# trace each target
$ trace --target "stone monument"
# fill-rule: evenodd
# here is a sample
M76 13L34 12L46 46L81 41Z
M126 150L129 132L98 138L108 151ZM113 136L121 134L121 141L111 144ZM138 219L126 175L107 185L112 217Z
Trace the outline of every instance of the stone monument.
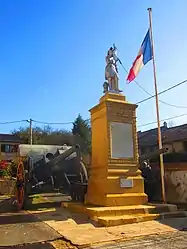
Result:
M158 219L161 206L151 205L144 205L148 203L147 196L144 192L144 182L139 169L138 146L136 124L136 111L137 105L129 103L119 89L119 80L116 62L119 61L116 54L115 46L109 49L106 59L107 64L105 70L104 94L100 99L99 103L90 110L91 114L92 140L92 161L89 176L87 192L85 198L85 203L70 202L63 203L63 206L75 212L85 213L93 220L105 226L111 226ZM176 205L164 205L162 208L163 212L177 211Z
M137 134L136 125L136 110L137 106L126 101L126 99L119 89L119 79L117 67L117 62L118 60L115 46L109 49L106 58L105 79L108 81L104 83L104 96L102 96L99 103L90 110L91 114L92 138L92 162L86 197L86 203L102 206L118 206L143 204L147 203L147 196L144 192L144 181L139 170Z

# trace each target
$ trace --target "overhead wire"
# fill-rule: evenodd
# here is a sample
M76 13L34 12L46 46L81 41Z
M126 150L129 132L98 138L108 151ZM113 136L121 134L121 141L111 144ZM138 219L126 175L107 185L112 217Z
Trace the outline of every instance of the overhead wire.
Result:
M50 125L64 125L73 124L73 120L72 122L48 122L42 121L32 120L33 122L41 124ZM158 95L160 95L177 87L187 82L187 80L184 80L158 93ZM155 95L152 95L145 89L136 81L135 82L143 91L147 92L147 94L151 95L151 96L140 101L135 104L138 104L142 103L150 99L155 97ZM12 121L0 122L0 125L9 124L25 122L30 122L27 120L20 120L16 121ZM162 120L162 121L171 119L183 116L187 115L186 114L182 114L182 115L177 116ZM153 124L157 122L151 122L149 123L143 125L143 126ZM90 119L91 118L84 120L90 122ZM181 107L179 108L187 108L185 107L179 106ZM175 105L169 104L170 105L176 107Z
M144 102L148 100L151 98L155 97L155 95L152 95L144 88L136 81L134 81L138 87L142 89L143 91L149 95L150 95L150 98L146 98L145 101L142 101L144 100L138 102L137 104ZM159 100L160 102L166 105L177 108L185 108L183 109L187 108L187 106L180 106L168 103L162 100ZM180 83L173 86L167 89L163 90L163 91L158 93L158 95L159 95L168 91L174 88L175 87L176 87L182 84L187 82L187 80L181 82Z
M20 120L18 121L12 121L0 122L0 125L7 124L19 123L24 122L28 122L28 120Z
M41 124L52 125L64 125L73 124L73 120L72 122L48 122L42 121L32 120L33 122ZM144 102L150 100L150 99L155 97L155 95L152 95L145 89L136 81L134 81L139 87L140 88L145 92L151 96L149 97L144 99L136 103L137 104L143 103ZM177 87L185 83L187 83L187 80L184 80L158 93L158 95L160 95ZM27 120L20 120L16 121L12 121L0 122L0 125L9 124L25 122L30 122ZM187 108L187 107L177 106L170 104L160 100L162 102L166 103L166 104L174 107L183 108ZM178 116L172 117L168 119L167 120L174 118L181 117L181 116L185 116L187 114L183 114ZM151 122L149 123L143 125L143 126L153 124L157 122ZM90 119L86 119L85 121L90 121ZM124 69L126 72L128 71L124 68ZM163 119L165 120L167 119Z
M143 91L151 97L147 98L146 98L136 103L137 104L139 104L149 100L152 98L153 98L157 95L153 95L150 93L143 87L136 81L138 80L134 80L135 84ZM158 93L158 95L160 95L168 91L173 89L174 88L179 86L185 83L187 83L187 80L183 80L185 81L179 82L179 83L172 86ZM158 101L166 105L177 108L187 108L187 106L180 106L168 103L164 101L160 100ZM128 74L128 70L126 69L120 59L119 62L126 73Z
M187 114L187 113L186 113L179 115L175 116L160 120L160 122L166 121L177 118L184 116L186 116ZM158 122L156 121L155 121L141 125L138 125L138 127L141 127L154 124Z
M64 125L73 124L73 122L46 122L42 121L32 120L33 122L43 124L44 124L48 125L46 124L51 125Z
M52 124L57 125L55 124L60 125L73 124L73 122L58 122L54 123L50 122L46 122L40 121L32 120L33 122L43 124L50 125L54 125ZM175 116L174 116L160 120L160 122L166 121L177 118L182 117L187 115L187 113L183 113L183 114ZM15 123L28 122L28 120L20 120L18 121L14 121L0 122L0 126L2 124L11 124ZM158 122L156 121L152 121L154 122L145 123L147 124L138 125L138 127L141 127L154 124ZM85 121L90 121L90 119L86 119Z
M49 125L66 125L75 123L73 121L69 122L48 122L35 120L31 120L35 123ZM137 104L143 103L144 102L150 100L150 99L155 97L155 95L150 94L147 90L140 85L135 79L134 81L138 87L142 89L146 94L150 95L150 97L144 99L136 103ZM160 95L173 89L185 83L187 83L187 80L184 80L158 93L158 95ZM0 125L7 124L19 123L24 122L29 122L29 120L20 120L18 121L12 121L0 122ZM165 104L173 107L182 108L187 108L187 107L182 106L178 106L171 104L168 103L164 101L160 100L159 101ZM185 114L183 114L166 119L160 121L168 120L180 117L187 115L187 114L183 113ZM151 122L149 123L138 126L140 127L153 124L157 122ZM127 69L123 66L122 62L119 59L119 61L121 65L125 71L127 73L128 73ZM90 122L90 117L89 119L84 120Z
M179 82L179 83L172 86L158 93L158 95L160 95L173 89L185 83L187 83L187 80L186 80ZM140 101L135 104L139 104L151 99L152 98L156 97L154 96L156 95L151 95L151 96ZM187 107L184 107L180 106L180 108L187 108ZM144 90L146 91L145 88ZM170 103L169 105L171 105ZM141 87L142 89L142 86Z
M33 120L33 122L44 124L49 125L47 124L51 125L55 124L54 125L58 124L57 125L59 124L60 125L73 124L73 122L56 123L45 122L37 121ZM187 115L187 113L183 113L183 114L175 116L174 116L160 120L160 122L166 121L177 118L182 117ZM152 121L154 122L150 122L142 125L138 125L138 127L141 127L157 123L157 121ZM92 119L87 119L84 121L89 121Z

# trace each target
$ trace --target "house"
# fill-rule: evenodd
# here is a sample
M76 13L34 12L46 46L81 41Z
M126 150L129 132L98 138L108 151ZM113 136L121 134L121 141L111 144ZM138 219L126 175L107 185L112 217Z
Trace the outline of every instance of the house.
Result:
M187 152L187 124L177 126L173 127L168 127L166 122L165 121L162 127L161 125L161 129L162 141L163 147L169 148L169 152L175 152L180 153ZM139 153L141 155L142 155L156 151L158 149L157 128L153 129L151 129L143 132L139 131L138 133Z
M187 204L187 169L187 124L185 124L173 127L168 127L165 121L162 127L161 125L161 131L163 147L169 148L169 153L173 152L177 154L171 154L165 157L164 164L164 175L165 183L166 199L168 203L181 204ZM139 131L138 133L139 151L140 155L147 154L154 152L158 151L157 132L157 128L151 129L143 132ZM157 180L156 184L157 186L154 190L154 197L156 201L161 200L160 179L159 181L160 176L160 172L159 161L150 163L152 168L155 176Z
M11 160L16 157L18 152L18 148L19 144L23 142L18 136L11 134L0 134L0 161L3 160Z

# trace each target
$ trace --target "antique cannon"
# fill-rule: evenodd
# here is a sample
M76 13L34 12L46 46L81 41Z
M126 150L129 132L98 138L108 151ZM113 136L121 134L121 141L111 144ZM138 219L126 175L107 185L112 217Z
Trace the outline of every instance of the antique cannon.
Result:
M34 189L38 189L42 187L42 185L48 184L53 188L60 188L62 185L66 187L69 193L72 197L72 199L79 199L85 195L81 193L81 191L86 192L88 177L86 168L80 154L80 148L78 145L74 146L68 146L36 145L32 145L21 144L19 147L19 157L16 162L12 163L12 167L13 169L11 177L11 181L15 181L13 194L16 198L16 203L19 210L23 208L27 201L28 195L32 193Z
M87 183L88 179L87 170L81 157L80 151L80 147L78 145L71 147L63 146L59 149L54 154L50 153L46 153L47 163L45 158L32 165L30 172L30 177L29 177L32 188L40 186L48 182L51 182L51 186L58 189L63 185L64 188L67 189L73 199L80 199L82 195L79 192L83 191L82 190L86 191Z
M33 153L27 153L28 159L29 173L27 186L28 186L29 192L32 192L32 189L37 188L41 188L41 186L48 183L54 189L60 189L63 185L63 190L67 189L73 200L74 199L80 199L81 194L79 192L86 188L88 179L87 171L81 156L80 149L78 145L70 147L63 145L65 146L58 147L55 152L50 150L47 151L43 154L41 159L37 160ZM35 151L38 152L38 150Z

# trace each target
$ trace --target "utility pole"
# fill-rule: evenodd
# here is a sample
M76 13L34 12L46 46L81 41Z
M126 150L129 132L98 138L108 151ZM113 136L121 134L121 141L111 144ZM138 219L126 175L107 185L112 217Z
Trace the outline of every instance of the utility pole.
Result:
M32 133L32 121L33 121L30 117L29 122L29 133L30 137L29 135L30 139L30 143L32 146L32 141L33 143L32 138L33 134Z

